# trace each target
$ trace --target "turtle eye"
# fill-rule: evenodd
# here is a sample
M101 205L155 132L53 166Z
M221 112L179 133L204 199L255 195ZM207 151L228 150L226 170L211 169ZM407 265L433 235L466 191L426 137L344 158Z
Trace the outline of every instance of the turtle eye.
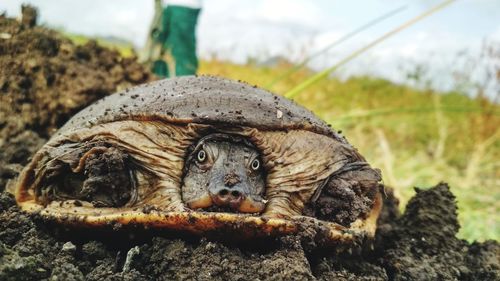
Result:
M258 159L254 159L251 164L251 166L252 170L257 171L260 167L260 161Z
M197 153L197 161L200 163L204 162L206 159L206 153L203 149L201 150Z

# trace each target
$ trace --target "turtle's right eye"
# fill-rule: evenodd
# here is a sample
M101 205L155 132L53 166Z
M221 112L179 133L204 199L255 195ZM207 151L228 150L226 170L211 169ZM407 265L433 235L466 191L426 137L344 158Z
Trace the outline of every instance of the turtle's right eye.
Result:
M197 160L199 163L203 163L206 159L207 158L206 153L202 148L197 154Z
M258 159L254 159L251 164L251 167L253 171L257 171L260 167L260 161Z

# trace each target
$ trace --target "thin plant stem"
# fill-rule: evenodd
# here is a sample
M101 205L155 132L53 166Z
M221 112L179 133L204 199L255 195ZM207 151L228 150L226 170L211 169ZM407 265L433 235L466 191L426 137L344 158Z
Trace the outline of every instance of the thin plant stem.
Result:
M325 78L332 72L360 55L370 49L394 35L409 27L419 21L444 8L457 0L447 0L435 6L431 9L406 22L392 30L386 33L368 44L353 52L348 56L343 59L339 62L331 67L324 70L311 77L284 94L285 97L289 98L293 98L295 97L308 87Z

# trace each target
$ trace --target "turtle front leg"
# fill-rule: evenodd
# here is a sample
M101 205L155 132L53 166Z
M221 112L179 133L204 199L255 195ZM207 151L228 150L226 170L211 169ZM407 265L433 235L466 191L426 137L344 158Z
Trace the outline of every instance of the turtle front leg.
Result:
M136 189L135 182L131 168L129 155L116 147L99 143L90 143L83 145L77 145L69 144L61 148L68 151L59 156L44 161L39 173L33 184L35 200L47 204L53 201L78 200L86 201L97 207L123 207L136 199Z
M145 199L145 203L155 207L163 211L170 212L186 211L188 210L185 206L182 200L180 188L174 184L171 180L167 179L160 179L155 185L155 191L150 197Z
M280 192L276 194L270 195L265 211L263 214L264 217L273 218L289 218L300 215L302 214L303 204L299 197L293 193Z
M371 212L378 196L381 178L379 170L371 168L366 162L353 162L346 165L330 176L322 186L317 189L315 193L305 207L304 212L305 215L315 217L322 220L334 222L344 226L348 226L359 218L366 218Z

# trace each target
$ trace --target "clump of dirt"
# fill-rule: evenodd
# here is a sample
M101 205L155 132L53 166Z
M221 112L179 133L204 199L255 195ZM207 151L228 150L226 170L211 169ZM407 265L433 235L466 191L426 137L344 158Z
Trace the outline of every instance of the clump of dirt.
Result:
M13 174L17 174L19 167L25 165L28 156L38 149L55 130L63 124L74 114L91 103L105 96L128 87L154 79L148 70L136 61L134 57L124 58L116 51L101 47L93 40L84 45L78 46L56 32L40 26L36 26L36 9L25 5L22 9L23 17L21 22L0 14L0 178L0 186L4 186L7 179L11 179Z
M381 244L377 246L383 253L381 264L386 270L389 278L395 280L496 280L500 278L498 254L500 246L497 242L491 241L469 244L465 240L460 240L455 237L460 227L457 218L457 210L455 198L446 184L442 183L432 189L426 190L416 188L417 193L408 203L405 213L392 224L388 230L378 232L378 238Z
M95 100L120 88L148 80L150 75L134 61L120 58L117 53L97 46L93 43L78 47L49 30L39 27L31 27L32 20L25 19L25 25L2 16L0 20L0 209L0 280L246 280L250 279L271 280L500 280L499 245L496 241L470 244L455 237L459 228L455 199L447 185L443 183L427 190L417 189L417 194L409 203L404 214L398 212L397 202L388 189L375 240L367 245L355 246L344 252L334 248L320 249L303 237L292 236L277 238L271 241L230 243L231 237L224 237L217 241L196 237L180 237L170 233L156 233L146 229L123 229L119 227L103 236L90 229L71 229L47 223L37 216L24 213L18 208L12 195L3 191L31 156L62 123L76 111Z

